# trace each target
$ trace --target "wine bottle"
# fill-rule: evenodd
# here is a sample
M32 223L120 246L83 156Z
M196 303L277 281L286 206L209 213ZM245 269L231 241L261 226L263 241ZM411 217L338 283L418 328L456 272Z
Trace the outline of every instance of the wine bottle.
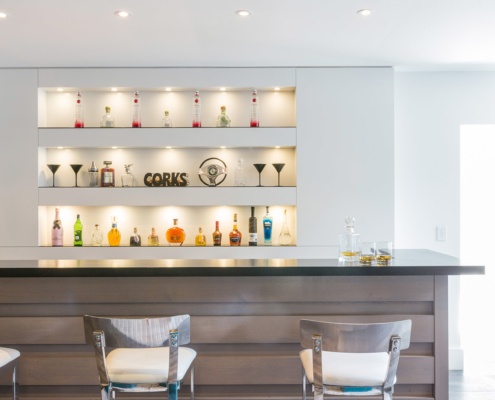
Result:
M77 218L75 223L74 226L74 246L82 246L83 244L83 240L82 236L83 226L82 222L80 220L80 216L81 215L77 214Z
M254 214L255 214L255 207L251 207L251 216L249 219L249 246L257 246L257 219Z
M215 224L215 230L212 235L213 241L213 245L216 246L221 246L222 236L222 234L219 229L219 221L216 221Z
M63 246L63 231L62 222L60 219L59 212L59 208L55 208L55 218L53 222L52 233L51 242L52 240L52 246L56 247Z
M241 246L242 235L240 231L238 230L237 221L237 214L234 214L233 223L233 228L231 232L229 234L229 238L230 246Z

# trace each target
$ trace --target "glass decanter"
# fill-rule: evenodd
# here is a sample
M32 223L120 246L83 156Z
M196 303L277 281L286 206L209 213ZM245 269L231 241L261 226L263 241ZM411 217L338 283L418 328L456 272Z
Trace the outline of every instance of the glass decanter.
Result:
M186 236L184 230L178 226L178 219L173 219L173 227L169 228L166 232L166 239L170 246L171 245L178 245L182 246Z
M162 118L162 127L169 128L167 127L172 127L172 121L170 117L170 113L169 110L165 110L164 113L164 118Z
M115 127L115 120L113 116L111 114L111 108L108 106L106 106L105 109L105 113L102 117L100 123L100 127L108 128L112 128Z
M243 162L242 158L238 160L238 163L236 168L234 172L234 176L235 186L246 186L246 179L245 170Z
M130 167L134 164L126 164L124 165L125 169L125 173L121 176L122 187L133 187L135 182L134 177Z
M231 121L231 120L226 114L226 106L221 106L221 112L219 116L217 118L216 126L219 127L230 127Z
M98 224L95 224L95 226L92 235L92 246L99 247L101 247L103 243L103 233Z
M355 218L348 215L345 220L346 228L346 232L339 234L339 261L354 262L359 261L359 258L361 250L361 235L354 232L354 228Z
M284 215L283 222L281 230L279 237L279 245L284 246L290 245L292 241L291 235L288 227L287 216L287 210L284 210Z

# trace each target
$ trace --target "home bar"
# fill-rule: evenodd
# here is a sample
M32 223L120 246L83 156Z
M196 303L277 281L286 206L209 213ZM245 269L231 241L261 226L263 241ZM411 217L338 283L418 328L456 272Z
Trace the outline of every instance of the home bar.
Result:
M398 145L394 133L397 74L390 67L181 68L0 68L0 117L2 188L0 246L0 345L21 351L18 373L21 399L64 398L98 398L99 383L93 348L85 343L83 316L167 316L185 314L191 315L191 346L198 352L195 368L196 399L301 399L301 375L299 323L301 319L364 323L412 320L411 346L401 353L394 398L405 400L448 399L449 341L449 277L485 274L482 265L463 264L450 248L425 249L412 240L404 224L416 204L395 191L402 186ZM355 217L354 231L366 242L390 241L395 243L394 258L385 266L339 261L339 234L346 233L346 217ZM62 222L61 245L53 245L54 220ZM411 224L411 232L434 236L436 220L421 230ZM251 126L253 97L259 105L259 126ZM9 380L3 376L0 398L8 398ZM242 234L242 240L229 237L233 224ZM98 185L92 185L93 163L98 170ZM135 120L135 99L140 102L139 121ZM188 376L180 398L188 398ZM214 230L224 233L216 246ZM256 232L257 246L249 245ZM192 127L200 114L200 126ZM270 240L265 235L269 224Z

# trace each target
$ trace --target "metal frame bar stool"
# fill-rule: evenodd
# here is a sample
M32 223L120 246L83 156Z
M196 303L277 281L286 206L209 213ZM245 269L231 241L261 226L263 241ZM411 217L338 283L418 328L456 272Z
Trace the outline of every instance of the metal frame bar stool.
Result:
M12 373L12 396L13 400L17 400L19 389L18 391L19 386L17 380L17 373L19 362L20 352L14 349L2 347L0 347L0 375L7 373Z

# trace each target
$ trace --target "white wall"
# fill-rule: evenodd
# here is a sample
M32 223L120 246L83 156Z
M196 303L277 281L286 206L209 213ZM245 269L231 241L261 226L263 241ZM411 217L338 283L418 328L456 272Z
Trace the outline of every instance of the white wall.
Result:
M460 257L460 124L495 124L495 72L396 72L395 77L395 199L396 203L395 228L397 246L403 248L425 248ZM462 353L458 328L459 278L451 277L449 281L449 300L450 304L449 325L449 344L451 351L451 368L460 368L462 364ZM439 225L445 225L447 229L447 240L442 242L436 240L434 228Z

